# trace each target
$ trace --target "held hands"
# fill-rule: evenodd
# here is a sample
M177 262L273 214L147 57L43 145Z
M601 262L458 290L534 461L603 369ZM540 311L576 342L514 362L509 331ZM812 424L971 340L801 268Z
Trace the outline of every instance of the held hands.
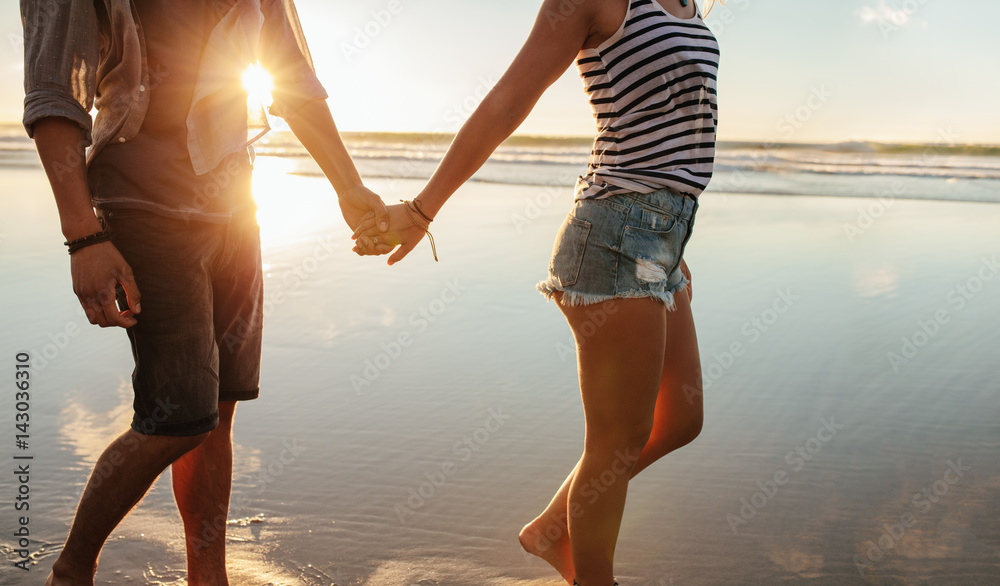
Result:
M386 232L382 232L377 225L375 217L371 214L365 215L353 234L356 243L353 251L362 256L387 254L399 245L397 251L387 260L390 266L406 257L409 253L423 238L427 231L427 225L421 226L417 224L417 218L407 208L406 203L388 206L388 213L390 229Z
M339 197L339 203L344 219L352 229L357 229L364 219L368 218L372 220L371 226L378 226L378 232L384 232L388 229L389 215L384 203L379 196L363 185L357 185Z

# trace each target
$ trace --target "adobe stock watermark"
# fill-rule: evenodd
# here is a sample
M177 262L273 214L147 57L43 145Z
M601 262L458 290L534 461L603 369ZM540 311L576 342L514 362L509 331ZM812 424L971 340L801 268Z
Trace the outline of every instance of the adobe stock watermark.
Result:
M897 199L905 195L907 190L902 181L894 180L889 188L878 194L874 200L866 205L857 208L858 214L856 222L843 224L843 228L848 241L852 244L862 235L874 225L877 219L881 218L893 205Z
M894 180L888 189L876 195L875 200L868 204L857 208L858 214L856 222L843 224L843 229L848 240L852 245L857 238L869 230L892 207L896 200L905 196L907 192L906 186L900 180ZM936 159L946 152L948 148L958 144L958 136L950 126L946 129L938 129L935 140L909 163L914 166L929 165L942 165Z
M547 9L544 15L552 31L557 29L558 25L567 21L587 0L563 0L553 9Z
M344 245L340 240L330 236L322 236L316 240L311 253L289 269L284 272L275 284L266 286L262 307L262 315L265 319L269 317L282 305L291 298L291 294L297 290L317 272L323 263L333 258L336 250L344 250ZM244 343L248 336L252 334L255 328L254 324L248 319L240 317L223 336L220 343L226 345L227 349L231 352Z
M821 110L835 97L835 93L822 84L818 86L811 86L809 95L801 105L788 112L775 123L775 131L784 141L789 141L812 120L814 115ZM744 168L737 169L725 176L721 181L717 180L713 185L716 191L723 192L722 202L726 202L725 191L737 191L749 182L747 173L756 171L770 163L770 158L774 156L773 151L778 150L782 145L776 140L768 140L757 150L750 154L751 163Z
M786 140L790 139L813 118L815 114L822 110L836 94L827 88L825 84L818 85L811 86L809 95L802 104L786 114L775 124L775 129L782 138Z
M947 468L942 477L912 496L909 509L898 517L897 521L884 523L881 528L881 533L877 538L866 540L864 556L856 554L853 559L860 577L866 577L866 571L875 569L875 564L883 559L903 541L911 528L918 523L918 515L926 515L964 478L965 474L971 471L972 467L962 465L960 457L955 463L950 459L946 461Z
M372 385L402 354L405 349L413 344L416 336L424 333L448 308L460 298L466 287L459 285L457 278L445 282L445 286L438 297L411 313L407 321L409 327L401 331L391 340L380 345L381 351L371 358L366 359L360 374L351 374L350 382L356 394L361 395L362 389Z
M575 356L576 349L586 344L607 322L610 315L616 314L619 310L619 304L615 299L594 306L586 311L587 320L580 325L576 338L576 348L558 341L554 346L560 360L565 364L569 356Z
M96 464L88 481L85 490L85 496L100 488L112 475L116 469L126 463L126 457L122 450L127 450L128 454L135 453L148 438L154 435L159 425L168 419L181 405L172 402L169 396L163 399L156 398L156 405L147 417L143 418L139 423L139 433L131 433L122 436L120 440L113 443L108 449L106 458Z
M462 99L452 104L445 112L443 118L445 123L454 129L459 129L479 106L499 80L495 78L492 75L480 76L474 89Z
M518 234L522 234L525 229L541 217L543 211L550 207L566 193L566 187L547 186L531 198L525 198L525 204L521 213L511 213L511 221ZM561 185L576 181L578 176L563 172L556 181Z
M378 36L382 34L393 21L403 10L402 0L389 0L383 9L371 11L371 18L365 23L355 28L355 34L351 41L341 43L341 51L346 61L350 62L356 57L362 54Z
M904 0L900 2L888 2L884 0L879 0L878 6L874 7L865 6L855 12L863 23L868 24L875 23L884 40L889 41L891 36L912 23L915 16L929 0Z
M987 284L995 280L1000 274L1000 265L995 254L991 257L983 257L982 262L976 273L950 290L945 296L945 300L949 307L944 307L935 311L929 318L917 320L917 328L909 334L902 337L902 342L898 352L893 351L887 352L887 359L894 372L898 374L903 366L909 364L933 339L939 335L947 324L951 322L952 314L964 310L973 299L984 290Z
M297 439L282 441L282 447L278 455L269 459L267 463L261 466L258 475L257 495L263 494L271 484L284 474L287 467L291 466L301 455L304 449L297 444ZM207 519L202 521L202 530L200 536L189 538L190 551L194 553L195 557L199 557L202 550L206 549L218 539L225 536L230 508L220 505L217 513L211 521ZM245 508L251 505L251 496L245 492L240 494L233 504L237 507Z
M751 0L731 0L729 3L723 4L716 3L713 7L705 22L709 27L717 38L722 37L729 26L735 24L738 19L738 13L734 10L730 8L730 4L735 4L735 7L741 12L745 12L751 5Z
M740 528L747 524L777 496L782 487L790 483L793 475L799 472L828 444L835 438L839 431L845 428L846 424L837 424L834 417L820 419L821 425L814 436L787 453L784 459L789 469L782 468L777 470L763 481L756 484L757 490L748 497L739 498L740 507L736 513L728 512L724 518L735 536Z
M62 329L53 333L47 334L48 342L43 344L40 349L36 348L31 348L30 352L34 360L33 369L37 372L42 372L53 362L57 359L60 354L70 346L73 341L80 335L83 330L77 321L70 320L66 322ZM78 307L78 313L84 314L82 307Z
M698 389L688 383L681 386L689 403L693 403L695 398L702 396L703 392L708 390L730 370L746 353L749 346L755 344L786 314L802 299L789 288L776 290L776 296L769 306L743 323L740 329L741 334L746 338L746 342L733 341L727 349L721 352L714 352L709 362L702 370L702 389Z
M596 476L592 477L579 488L580 496L586 498L588 504L593 505L612 487L623 477L629 478L640 456L627 449L623 452L616 450L614 459L609 467ZM540 530L536 544L538 551L545 552L566 535L570 518L579 519L585 515L586 511L579 501L574 500L568 504L567 513L558 515L554 521L546 525L544 529ZM526 560L533 561L530 554L525 556Z
M469 462L494 436L512 416L504 413L502 407L488 409L488 416L482 426L467 434L453 444L452 451L454 457L445 461L431 471L425 473L420 483L408 489L408 498L403 502L395 504L393 508L401 525L405 524L407 516L412 516L438 494L448 481L458 473L461 464Z

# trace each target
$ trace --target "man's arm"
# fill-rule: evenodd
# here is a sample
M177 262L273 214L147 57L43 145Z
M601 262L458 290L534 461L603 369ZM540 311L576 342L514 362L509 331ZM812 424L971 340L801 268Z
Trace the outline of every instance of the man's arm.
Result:
M362 217L372 212L377 226L384 232L388 227L388 215L381 199L365 187L341 138L326 101L328 95L317 76L293 0L268 0L261 3L264 20L258 50L261 63L274 78L274 103L270 109L271 113L284 118L296 136L325 173L338 195L341 209L345 219L353 230L358 226Z
M384 233L388 228L388 213L380 197L365 187L350 155L342 140L329 108L324 100L314 100L305 104L285 119L292 131L319 165L331 183L338 196L341 209L345 220L352 229L357 228L363 217L370 212L374 213L376 223Z
M102 231L102 227L93 210L87 179L84 133L78 123L64 118L52 117L39 120L33 124L36 146L55 196L63 233L67 240L72 240ZM81 249L71 256L71 271L74 290L91 323L103 327L119 326L127 328L137 324L134 315L140 312L139 300L140 296L130 268L113 244L106 242ZM129 310L119 311L115 302L115 288L120 282L128 297Z
M80 127L89 147L93 122L90 115L96 93L96 80L100 51L100 30L94 0L20 0L24 39L24 86L25 94L23 122L29 136L34 137L34 123L48 117L58 117L73 121Z

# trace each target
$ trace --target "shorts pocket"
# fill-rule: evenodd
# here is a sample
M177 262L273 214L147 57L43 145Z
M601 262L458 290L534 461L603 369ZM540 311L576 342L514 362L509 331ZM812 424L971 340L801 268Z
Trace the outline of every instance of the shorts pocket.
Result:
M654 208L643 207L640 220L638 226L632 226L631 228L664 234L672 231L678 222L677 216Z
M558 232L549 269L550 274L558 283L561 288L571 286L577 282L582 264L587 243L591 229L591 223L571 215L569 215Z

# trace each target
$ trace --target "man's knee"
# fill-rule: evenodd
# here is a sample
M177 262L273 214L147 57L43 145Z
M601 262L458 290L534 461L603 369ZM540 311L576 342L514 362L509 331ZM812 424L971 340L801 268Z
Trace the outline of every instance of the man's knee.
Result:
M219 422L218 428L230 428L234 419L237 402L235 401L223 401L218 404Z
M138 441L147 445L152 449L163 454L169 461L175 460L200 446L211 434L211 432L207 432L195 435L187 436L143 435L133 430L129 432L138 436Z

